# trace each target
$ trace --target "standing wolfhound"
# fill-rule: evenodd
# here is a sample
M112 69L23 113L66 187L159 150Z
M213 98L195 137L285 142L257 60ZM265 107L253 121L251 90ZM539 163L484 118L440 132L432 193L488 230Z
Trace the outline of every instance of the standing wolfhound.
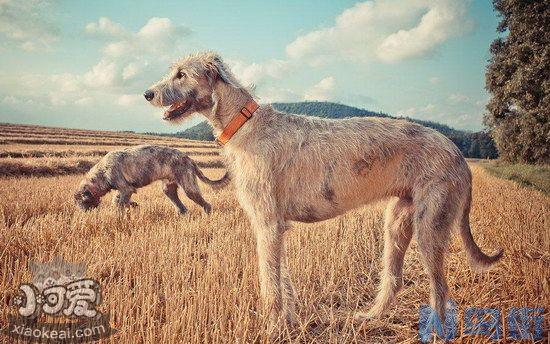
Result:
M354 208L383 199L391 199L385 218L384 264L379 292L369 312L356 314L357 320L380 316L389 306L402 285L402 271L404 255L414 232L431 287L430 302L443 320L448 288L444 274L444 260L452 228L458 227L471 265L479 271L488 268L502 256L502 250L491 257L483 253L472 238L469 222L471 199L471 173L460 151L451 141L434 130L403 120L380 118L353 118L337 120L316 118L278 112L270 106L258 107L249 91L241 86L219 57L212 53L203 53L184 58L173 65L169 74L145 92L144 97L155 106L166 107L164 120L178 122L196 112L206 117L223 147L223 154L235 184L239 202L246 212L256 233L261 291L264 309L273 326L294 322L295 293L287 266L283 236L288 221L315 222L332 218Z

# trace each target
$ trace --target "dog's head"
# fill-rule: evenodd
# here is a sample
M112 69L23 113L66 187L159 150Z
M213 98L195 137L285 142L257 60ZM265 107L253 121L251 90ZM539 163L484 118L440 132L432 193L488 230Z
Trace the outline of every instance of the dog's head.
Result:
M152 105L160 107L167 107L164 113L163 119L169 121L177 122L187 118L194 113L200 113L208 117L216 103L215 94L216 83L222 82L235 87L240 87L238 82L217 54L213 53L198 53L200 54L191 55L173 64L168 74L162 79L150 87L143 95Z
M84 181L80 185L74 195L74 199L77 206L86 211L95 208L99 206L100 202L100 197L97 196L93 187L88 183Z

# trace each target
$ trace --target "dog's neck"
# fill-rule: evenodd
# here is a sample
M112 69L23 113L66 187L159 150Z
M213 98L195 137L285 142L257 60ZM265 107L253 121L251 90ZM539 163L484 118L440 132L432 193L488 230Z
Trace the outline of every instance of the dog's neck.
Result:
M109 183L106 179L104 173L100 173L92 177L94 178L87 178L85 183L89 191L96 197L101 197L108 193L112 189Z
M208 118L214 130L214 136L219 136L224 129L249 101L253 99L253 97L245 88L237 88L222 82L217 82L214 88L214 97L216 97L215 105L211 115Z

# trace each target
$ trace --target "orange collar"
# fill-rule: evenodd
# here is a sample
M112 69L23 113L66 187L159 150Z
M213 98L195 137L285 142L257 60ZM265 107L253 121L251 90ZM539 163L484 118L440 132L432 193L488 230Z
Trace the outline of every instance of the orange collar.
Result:
M250 119L259 106L254 100L250 100L240 111L229 123L223 130L222 132L216 140L216 142L220 145L226 144L237 131Z

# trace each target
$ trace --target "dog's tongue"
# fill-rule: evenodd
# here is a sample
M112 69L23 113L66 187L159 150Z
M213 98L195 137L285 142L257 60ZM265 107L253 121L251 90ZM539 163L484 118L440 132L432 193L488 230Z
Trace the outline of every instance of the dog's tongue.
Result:
M168 115L172 112L174 111L183 105L183 103L181 102L175 102L177 103L173 103L165 112L166 115Z

